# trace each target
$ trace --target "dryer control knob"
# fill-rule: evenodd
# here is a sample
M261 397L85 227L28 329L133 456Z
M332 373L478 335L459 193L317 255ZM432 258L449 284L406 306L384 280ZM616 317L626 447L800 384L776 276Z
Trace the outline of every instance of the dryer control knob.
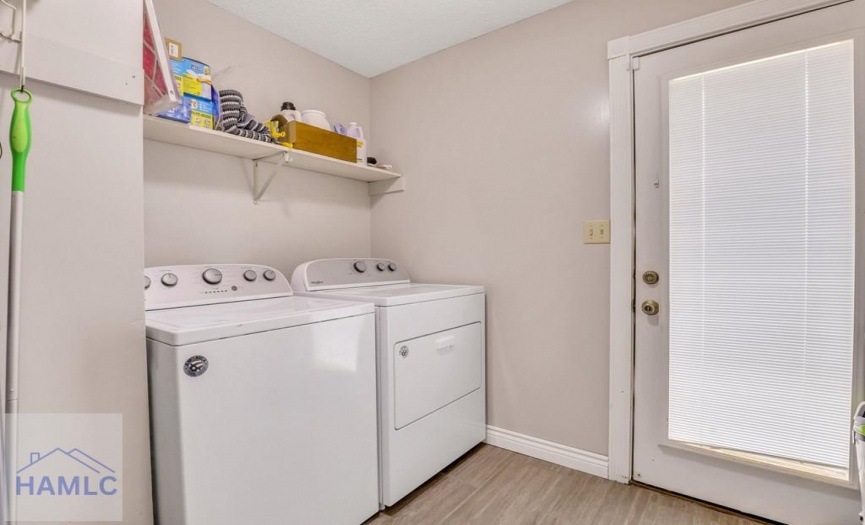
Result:
M266 280L271 281L275 280L276 276L276 272L272 270L266 270L263 274L263 276Z
M367 268L366 264L362 261L358 261L354 262L353 267L357 272L362 273L366 272Z
M392 262L388 264L388 269L391 271L396 271L397 269L397 264Z
M144 289L147 290L151 285L151 279L147 276L145 274L144 279Z
M377 263L376 267L378 271L384 271L387 269L387 265L385 263L381 262L380 262L378 263Z
M161 280L162 284L166 286L171 287L175 286L178 282L178 278L175 274L171 273L167 273L162 276Z
M203 280L209 284L214 285L219 284L222 280L222 274L219 270L212 268L208 268L203 272L202 276Z
M252 270L248 270L244 272L243 276L246 281L250 282L254 282L257 278L257 273Z

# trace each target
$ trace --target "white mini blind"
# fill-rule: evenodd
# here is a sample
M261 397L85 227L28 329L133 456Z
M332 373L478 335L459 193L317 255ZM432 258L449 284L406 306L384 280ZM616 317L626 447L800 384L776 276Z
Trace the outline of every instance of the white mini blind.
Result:
M669 82L669 439L847 469L849 457L854 321L854 291L855 173L854 138L853 41L845 41L675 79Z

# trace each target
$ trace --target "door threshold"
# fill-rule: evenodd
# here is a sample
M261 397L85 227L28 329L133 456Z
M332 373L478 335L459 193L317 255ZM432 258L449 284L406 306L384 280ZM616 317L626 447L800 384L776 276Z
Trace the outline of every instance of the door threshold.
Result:
M629 484L662 494L693 503L725 514L755 521L755 522L767 525L786 525L784 523L770 520L765 518L749 514L743 513L734 509L684 495L640 482L632 479Z

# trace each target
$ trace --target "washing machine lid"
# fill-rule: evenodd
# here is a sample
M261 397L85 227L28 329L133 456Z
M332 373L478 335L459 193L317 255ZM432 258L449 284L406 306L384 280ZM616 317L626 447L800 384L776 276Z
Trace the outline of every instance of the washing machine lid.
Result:
M375 308L369 303L352 302L316 297L289 296L283 297L156 310L146 312L146 334L148 338L175 346L185 345L304 325L373 313Z
M357 288L349 288L321 291L317 295L337 299L352 301L364 301L380 306L387 307L447 299L464 296L484 293L484 286L479 286L409 283L379 286L372 286Z

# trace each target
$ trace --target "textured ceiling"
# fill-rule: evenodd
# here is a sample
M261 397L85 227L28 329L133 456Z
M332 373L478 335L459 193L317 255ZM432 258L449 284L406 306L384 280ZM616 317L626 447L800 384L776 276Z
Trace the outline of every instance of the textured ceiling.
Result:
M372 77L433 53L566 3L571 0L209 0L215 4L295 43L367 77Z

